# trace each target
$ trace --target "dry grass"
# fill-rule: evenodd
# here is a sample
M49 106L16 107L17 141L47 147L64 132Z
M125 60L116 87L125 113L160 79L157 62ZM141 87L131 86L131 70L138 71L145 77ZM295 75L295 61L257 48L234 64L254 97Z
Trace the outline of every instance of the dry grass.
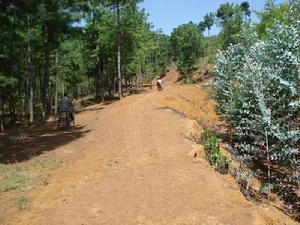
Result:
M0 164L0 192L15 191L19 192L31 190L38 183L48 184L46 177L47 172L57 169L63 166L63 159L42 159L36 158L32 160L28 164L12 165L6 165Z

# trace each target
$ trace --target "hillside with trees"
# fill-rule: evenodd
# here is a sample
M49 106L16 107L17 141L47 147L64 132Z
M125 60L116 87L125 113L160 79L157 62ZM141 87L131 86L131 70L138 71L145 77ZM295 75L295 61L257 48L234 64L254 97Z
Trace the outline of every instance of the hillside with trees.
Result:
M95 0L86 2L76 1L1 1L1 31L0 38L2 45L0 55L1 64L0 73L1 87L0 92L1 112L1 129L4 130L6 126L12 126L18 120L24 120L31 123L40 120L56 113L58 99L66 92L76 98L88 96L93 96L97 99L113 98L115 92L122 98L124 86L135 85L139 87L142 82L149 81L157 74L163 72L169 62L168 51L168 37L159 31L153 31L144 11L138 8L138 1L100 1Z

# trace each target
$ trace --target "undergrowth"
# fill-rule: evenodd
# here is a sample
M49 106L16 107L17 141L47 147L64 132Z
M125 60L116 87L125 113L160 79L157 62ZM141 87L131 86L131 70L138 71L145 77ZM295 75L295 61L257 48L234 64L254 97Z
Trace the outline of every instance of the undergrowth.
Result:
M220 151L220 145L221 139L217 138L215 133L210 130L206 130L202 133L201 142L204 147L205 151L205 157L214 168L218 171L223 174L227 174L229 170L230 160L227 156L223 155Z

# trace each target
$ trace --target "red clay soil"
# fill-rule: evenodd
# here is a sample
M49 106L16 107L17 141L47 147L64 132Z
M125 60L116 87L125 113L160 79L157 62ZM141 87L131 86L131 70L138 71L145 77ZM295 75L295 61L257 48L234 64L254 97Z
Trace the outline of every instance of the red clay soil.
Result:
M173 84L178 76L177 71L171 70L165 78L167 86L161 93L154 89L146 93L125 98L102 109L103 105L95 105L77 116L77 123L82 133L81 137L53 147L51 152L40 151L41 155L53 154L67 158L71 161L52 173L48 186L42 186L28 193L32 200L30 208L18 213L4 221L5 224L39 225L91 225L106 224L111 225L140 224L149 225L160 224L197 225L201 224L214 225L235 225L298 224L273 207L258 206L246 200L239 190L233 178L229 175L222 175L216 172L201 156L195 164L191 152L202 148L185 137L191 133L203 129L192 119L199 118L213 126L219 126L221 122L214 112L214 104L212 100L208 100L202 85L185 85ZM44 145L50 144L45 141Z

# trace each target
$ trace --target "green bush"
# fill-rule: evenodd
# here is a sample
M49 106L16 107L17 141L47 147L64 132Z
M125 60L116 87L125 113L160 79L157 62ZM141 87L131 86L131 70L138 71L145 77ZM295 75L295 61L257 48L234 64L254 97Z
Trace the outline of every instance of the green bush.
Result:
M215 64L215 56L210 56L208 60L208 63L211 64Z
M221 173L224 174L228 173L230 163L230 159L228 157L221 154L219 146L221 139L220 139L215 136L215 132L209 130L205 130L202 134L202 143L205 149L205 157L214 168Z
M246 155L262 161L268 161L275 164L279 162L292 165L296 165L299 146L300 142L299 121L300 97L299 86L300 79L299 75L300 67L299 53L300 41L298 33L294 26L282 24L278 22L274 22L274 26L267 31L268 37L263 41L259 40L257 35L254 31L254 25L250 24L244 24L240 37L240 41L238 44L229 46L225 51L220 52L216 58L216 64L215 68L216 76L214 83L219 112L231 127L236 139L235 147L241 155Z

